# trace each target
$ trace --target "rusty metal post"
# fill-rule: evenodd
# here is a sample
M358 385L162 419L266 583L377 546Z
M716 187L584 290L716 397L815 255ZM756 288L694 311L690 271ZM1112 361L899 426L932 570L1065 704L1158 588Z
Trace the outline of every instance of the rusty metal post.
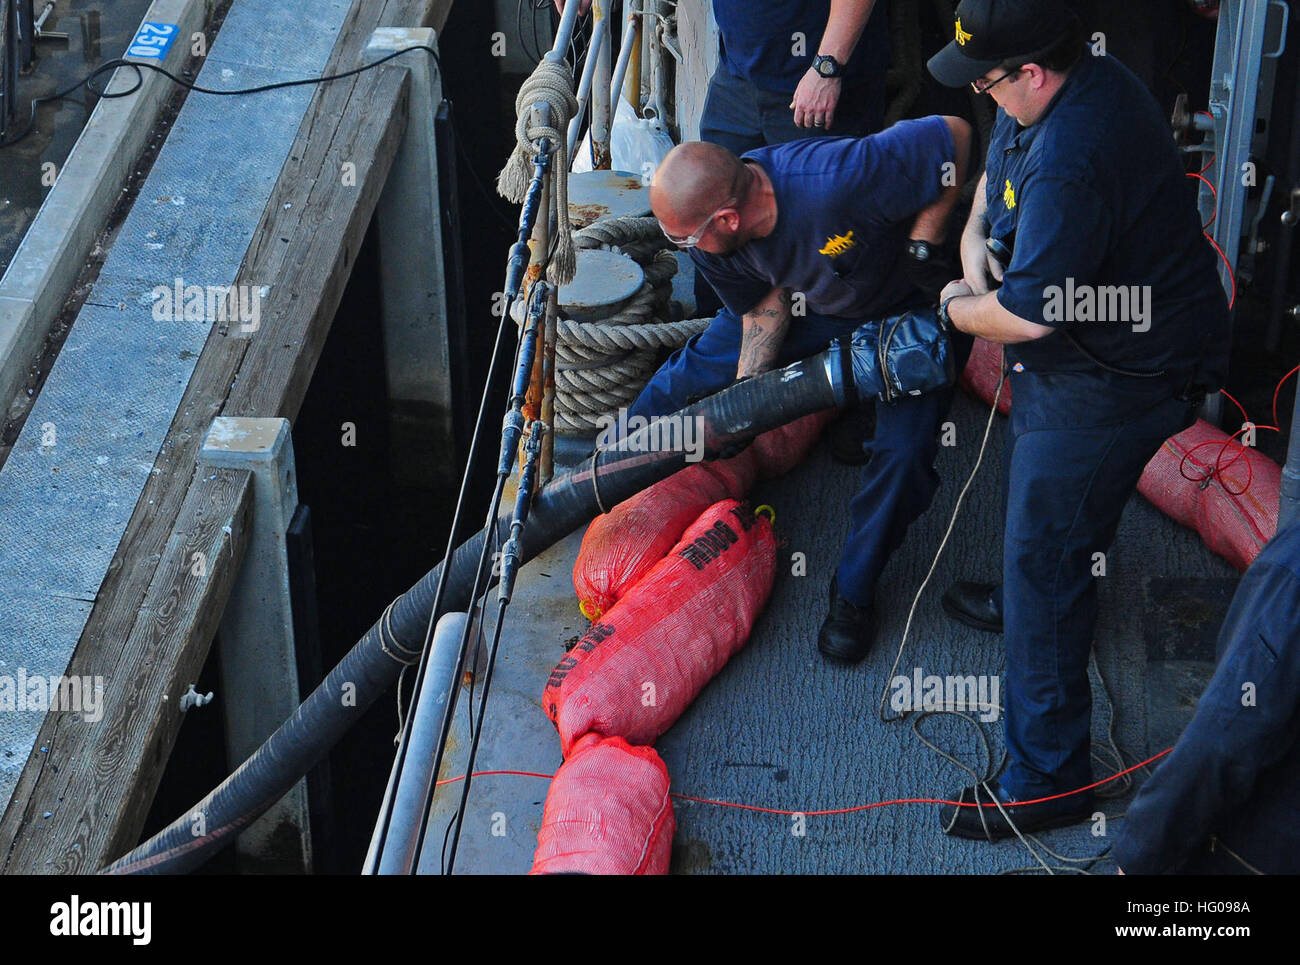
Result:
M554 475L555 406L556 384L556 350L558 330L558 286L551 286L548 296L543 332L543 393L541 405L541 421L549 429L542 438L542 448L538 470L540 484L548 482Z
M625 20L619 55L614 70L610 88L611 112L616 111L618 101L625 89L629 72L629 66L635 51L639 50L640 38L638 18L635 14L630 14ZM629 101L635 107L639 105Z
M611 166L610 143L613 105L611 100L613 32L609 16L610 0L595 0L593 7L593 30L603 24L605 40L596 52L596 64L591 93L591 120L590 127L593 170L609 170Z
M604 48L609 41L608 21L599 16L595 15L593 21L587 56L577 90L578 109L570 122L567 134L570 164L573 162L578 144L578 138L585 116L591 109L593 81ZM603 83L607 86L609 82L607 78Z
M634 31L630 61L623 89L623 94L634 109L639 112L641 95L642 69L642 49L644 42L644 15L637 0L629 0L630 13L628 19L629 30Z
M530 259L525 278L522 302L527 307L532 287L543 276L551 241L550 221L553 193L551 189L551 182L549 178L543 183L537 217L529 241ZM531 423L540 417L540 409L544 391L543 362L546 353L540 352L535 359L532 374L522 410L526 425L525 434L531 433ZM533 126L545 126L549 121L549 106L539 103L532 106L530 121ZM551 176L567 176L567 172L560 172L552 165ZM524 449L521 445L520 452L521 467Z

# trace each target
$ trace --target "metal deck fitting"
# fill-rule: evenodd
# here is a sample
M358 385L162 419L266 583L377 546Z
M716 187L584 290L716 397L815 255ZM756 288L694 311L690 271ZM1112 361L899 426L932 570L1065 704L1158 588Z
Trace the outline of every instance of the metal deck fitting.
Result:
M645 277L643 268L630 258L612 251L593 249L580 249L577 253L577 271L571 283L559 287L558 302L560 310L568 317L577 321L600 321L615 313L640 289Z
M638 217L651 215L647 184L649 172L644 183L640 175L630 172L602 170L570 174L568 193L570 219L575 229L584 227L606 217L634 216Z

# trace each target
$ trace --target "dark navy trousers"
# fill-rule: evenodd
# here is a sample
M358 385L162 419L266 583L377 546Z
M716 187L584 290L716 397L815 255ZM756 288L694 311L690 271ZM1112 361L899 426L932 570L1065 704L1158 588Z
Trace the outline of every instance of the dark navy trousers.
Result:
M880 130L883 125L885 84L882 76L845 88L837 104L832 128L802 128L795 125L790 103L794 92L767 91L735 75L720 63L711 79L701 118L700 140L722 145L738 155L765 145L779 144L798 139L825 135L862 137Z
M1004 466L1005 527L1003 553L1003 603L1006 653L1005 728L1010 764L1000 783L1019 801L1073 790L1091 783L1090 738L1091 693L1087 670L1097 612L1094 554L1109 551L1125 504L1134 491L1143 470L1164 441L1194 422L1194 406L1175 397L1182 386L1140 386L1128 391L1086 373L1044 374L1012 373L1012 404Z
M876 435L866 446L872 457L863 470L858 490L849 507L849 531L836 574L841 595L859 607L871 604L875 585L891 553L901 544L909 525L929 507L940 481L934 466L941 426L952 400L952 388L891 403L876 402ZM711 393L730 384L736 376L742 329L742 321L724 308L707 328L674 353L654 375L628 411L628 416L650 417L674 412L685 406L689 397ZM777 362L778 367L818 353L837 337L849 335L862 321L809 314L791 319ZM964 365L970 349L970 340L960 336L956 339L958 372Z

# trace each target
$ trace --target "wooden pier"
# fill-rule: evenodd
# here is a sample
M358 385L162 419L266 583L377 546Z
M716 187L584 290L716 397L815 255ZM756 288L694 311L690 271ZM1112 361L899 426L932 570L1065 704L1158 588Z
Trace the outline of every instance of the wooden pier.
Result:
M235 322L212 328L100 588L66 674L104 678L103 717L94 724L66 714L48 713L0 825L0 871L15 873L92 873L135 845L182 723L179 696L199 676L250 539L252 520L251 474L246 471L197 469L196 459L208 428L217 415L296 418L406 127L409 93L408 72L400 60L351 77L317 86L234 282L264 287L259 330L245 334ZM326 74L353 69L373 31L381 25L442 28L451 0L353 0L329 59ZM356 177L340 177L346 163ZM200 552L205 566L191 564Z

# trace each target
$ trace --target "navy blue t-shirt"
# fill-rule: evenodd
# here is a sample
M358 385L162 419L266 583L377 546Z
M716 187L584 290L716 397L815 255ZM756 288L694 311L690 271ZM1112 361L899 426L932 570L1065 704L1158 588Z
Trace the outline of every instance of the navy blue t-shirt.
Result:
M772 182L777 206L777 222L769 235L753 240L731 255L719 256L693 249L689 253L730 311L741 317L779 285L804 294L807 310L816 314L862 320L887 316L916 294L901 266L910 229L918 212L936 200L943 190L946 175L954 174L955 145L946 122L939 116L900 121L886 130L864 138L830 137L804 139L749 151L742 158L761 166Z
M831 0L714 0L714 11L721 38L721 61L727 70L765 90L793 92L815 58L830 12ZM849 85L883 77L890 64L888 25L888 0L877 0L846 67L844 81ZM804 39L799 45L796 33Z
M1229 314L1217 270L1217 256L1203 234L1191 179L1186 177L1162 110L1139 79L1112 56L1093 56L1089 50L1068 76L1044 117L1025 129L999 108L988 153L986 198L990 237L1012 240L1014 252L997 297L1003 306L1023 319L1067 332L1095 357L1110 366L1137 371L1160 371L1186 376L1204 352L1209 380L1216 384L1225 373L1229 344ZM1006 346L1008 360L1030 372L1094 372L1126 389L1146 380L1109 374L1057 332L1043 338Z

